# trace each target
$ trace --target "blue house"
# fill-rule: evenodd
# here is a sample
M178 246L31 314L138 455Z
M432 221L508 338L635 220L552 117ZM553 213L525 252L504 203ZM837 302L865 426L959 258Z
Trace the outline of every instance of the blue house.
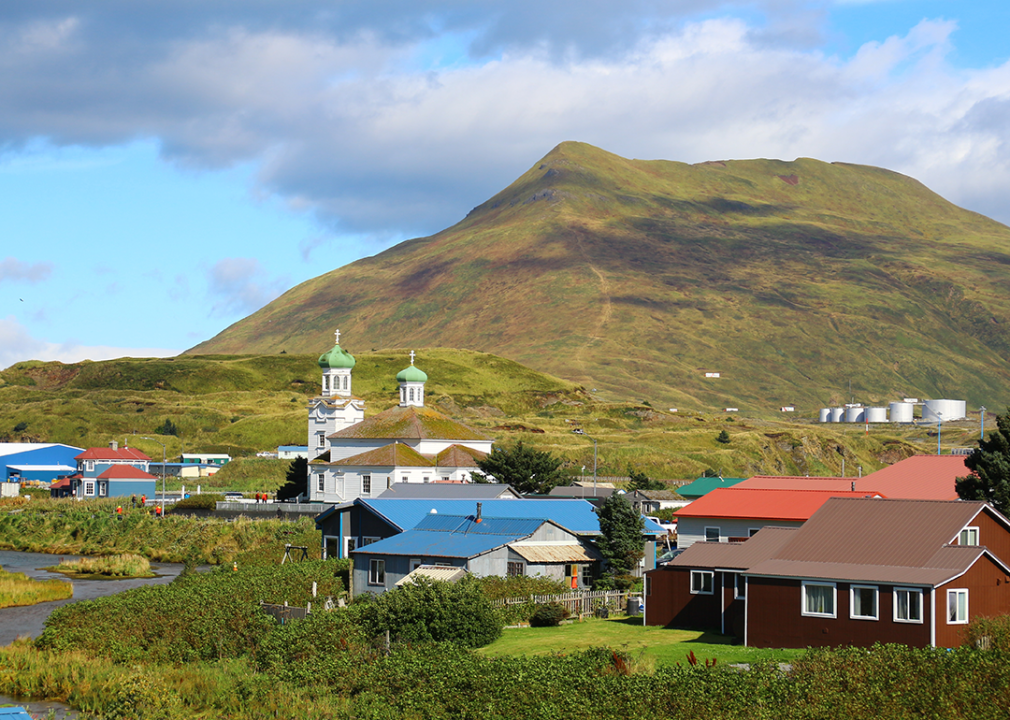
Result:
M107 448L91 448L76 456L78 473L68 478L68 483L51 489L54 496L69 495L80 499L139 495L155 496L157 478L149 473L150 458L141 451L128 447L120 449L115 441Z
M552 521L542 518L513 518L484 516L479 503L476 515L464 516L429 513L412 529L352 551L353 564L351 586L353 597L367 592L381 593L396 586L413 571L422 566L457 567L477 577L536 575L560 580L573 589L589 587L598 573L602 558L594 547Z
M0 467L2 471L0 481L7 482L31 481L50 482L72 475L78 467L75 458L83 449L56 443L0 443Z
M479 504L485 517L549 520L582 540L591 540L600 534L598 517L592 504L584 500L509 499L504 500L416 498L359 498L351 502L333 506L316 517L316 528L321 531L324 557L342 558L351 556L353 551L417 527L428 515L477 516ZM646 518L643 541L647 570L654 566L656 539L664 537L667 531Z

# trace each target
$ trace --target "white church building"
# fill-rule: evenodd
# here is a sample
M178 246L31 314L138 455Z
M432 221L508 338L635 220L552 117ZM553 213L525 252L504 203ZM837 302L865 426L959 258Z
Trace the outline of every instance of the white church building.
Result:
M318 359L322 373L322 392L309 403L308 437L309 451L309 497L311 502L342 503L362 497L377 497L394 483L469 482L479 460L491 451L493 439L425 405L426 374L414 365L415 353L410 352L410 365L395 376L399 385L399 405L366 419L364 415L364 401L352 395L352 371L356 362L353 357L340 347L338 330L335 346Z

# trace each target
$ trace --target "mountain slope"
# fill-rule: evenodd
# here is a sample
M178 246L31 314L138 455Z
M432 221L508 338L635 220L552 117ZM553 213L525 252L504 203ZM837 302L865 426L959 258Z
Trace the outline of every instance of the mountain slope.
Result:
M909 395L965 398L972 404L1010 401L1004 358L1010 350L1006 321L1010 316L1010 228L952 205L910 178L881 169L805 159L732 161L688 165L673 162L627 160L585 144L562 143L514 183L444 232L407 242L304 283L190 352L211 353L321 352L331 345L332 329L340 327L347 348L451 346L493 352L602 390L690 408L734 406L760 415L792 402L807 410L851 399L879 403Z

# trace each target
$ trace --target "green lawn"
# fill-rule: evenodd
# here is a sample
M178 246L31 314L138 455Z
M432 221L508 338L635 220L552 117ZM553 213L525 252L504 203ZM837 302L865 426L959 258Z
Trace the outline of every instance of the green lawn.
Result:
M642 625L640 618L626 618L603 620L594 618L553 628L512 628L504 630L502 637L479 652L491 657L514 655L537 655L578 651L601 646L622 650L641 658L647 664L687 663L687 654L692 650L699 661L714 658L721 664L736 663L750 663L762 660L789 662L806 651L791 649L760 649L733 645L730 637L715 633L664 628Z

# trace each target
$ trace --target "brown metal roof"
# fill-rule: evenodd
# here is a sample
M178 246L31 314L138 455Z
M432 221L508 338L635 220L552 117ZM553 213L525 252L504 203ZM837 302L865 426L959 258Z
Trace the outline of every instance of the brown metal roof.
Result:
M719 542L696 542L675 558L664 564L668 566L719 568L744 570L771 557L786 543L792 538L799 528L769 527L762 529L744 542L723 543Z
M419 453L408 445L397 442L369 451L328 463L327 465L335 467L347 466L360 467L429 467L435 465L432 461Z
M396 583L397 587L414 582L417 578L422 577L431 580L449 582L455 582L468 574L464 568L451 566L420 565Z
M757 575L880 583L937 586L963 573L986 552L985 548L974 546L945 546L935 551L930 559L921 566L872 565L851 563L809 562L772 559L749 568L748 575Z
M509 547L528 562L539 563L590 562L602 559L598 552L591 548L577 543L552 544L532 543L525 543L517 544L513 543Z
M775 555L776 559L807 562L858 564L903 567L923 567L939 549L954 540L958 534L985 506L980 502L887 499L833 498L827 501L800 529L790 542Z

